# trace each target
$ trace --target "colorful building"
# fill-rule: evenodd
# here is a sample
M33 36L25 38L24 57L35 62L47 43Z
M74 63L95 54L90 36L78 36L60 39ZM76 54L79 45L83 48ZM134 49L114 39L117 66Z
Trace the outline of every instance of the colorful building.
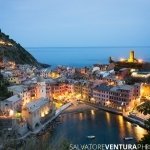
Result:
M51 113L52 113L54 108L52 102L49 100L45 98L40 98L40 99L32 101L33 102L28 103L22 111L22 115L25 120L27 120L28 125L31 130L34 130L35 128L40 126L46 118L50 117Z

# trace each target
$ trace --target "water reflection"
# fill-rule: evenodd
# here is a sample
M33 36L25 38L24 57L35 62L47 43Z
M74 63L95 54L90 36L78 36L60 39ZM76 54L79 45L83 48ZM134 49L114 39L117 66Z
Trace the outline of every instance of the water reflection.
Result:
M139 140L144 136L142 135L146 134L145 130L142 130L144 129L139 126L137 126L135 130L133 130L137 140Z
M129 135L132 134L133 126L132 127L131 123L127 122L126 125L127 130Z
M87 113L83 113L84 119L84 120L88 119L88 114Z
M80 121L83 120L83 113L79 113L79 119Z
M124 124L123 125L124 122L123 117L119 115L118 117L119 121L119 125L122 127Z
M91 110L91 114L94 116L95 115L95 111L93 110Z
M106 119L109 126L110 126L110 113L106 112Z
M138 126L137 127L131 126L133 125L122 118L124 117L98 110L91 110L82 113L68 114L64 114L62 118L61 116L61 121L62 123L55 128L53 132L55 132L54 133L51 138L54 141L59 142L60 139L61 141L61 137L62 137L69 140L73 144L90 144L91 141L86 138L87 135L94 135L97 137L94 139L94 143L99 144L108 144L112 143L119 144L124 143L124 142L123 138L127 136L133 136L136 140L140 140L144 133L145 134L146 134L146 130ZM133 141L128 141L132 143L136 142L134 139ZM47 138L46 136L43 138Z
M91 110L90 112L91 114L90 115L92 120L96 120L95 119L95 110ZM92 121L92 122L93 122L94 121Z
M117 116L117 122L119 129L119 135L122 140L125 136L125 132L126 133L128 134L128 130L124 120L122 116L118 115L120 116Z

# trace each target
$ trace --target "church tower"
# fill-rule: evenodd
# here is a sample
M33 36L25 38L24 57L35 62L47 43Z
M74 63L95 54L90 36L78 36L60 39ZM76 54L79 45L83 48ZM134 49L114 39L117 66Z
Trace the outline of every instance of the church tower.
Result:
M37 82L37 89L36 87L37 91L37 96L38 100L40 98L46 98L46 83L44 81L41 77L38 77Z

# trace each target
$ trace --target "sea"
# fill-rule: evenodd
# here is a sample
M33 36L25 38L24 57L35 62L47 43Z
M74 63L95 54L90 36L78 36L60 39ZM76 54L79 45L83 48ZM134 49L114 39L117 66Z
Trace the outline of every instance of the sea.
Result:
M51 65L51 66L55 66L60 65L76 67L91 66L94 64L98 64L96 63L103 64L108 63L109 57L111 56L114 60L118 60L121 58L128 58L129 56L129 52L132 50L136 51L135 52L135 57L139 59L143 59L145 61L150 61L150 47L139 47L133 46L135 47L30 47L26 48L39 62Z

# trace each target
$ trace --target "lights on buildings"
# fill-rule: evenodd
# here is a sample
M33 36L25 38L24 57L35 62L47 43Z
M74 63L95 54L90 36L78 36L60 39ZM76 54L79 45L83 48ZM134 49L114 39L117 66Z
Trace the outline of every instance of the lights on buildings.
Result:
M128 110L129 109L132 107L128 106Z
M106 104L109 105L110 105L110 101L107 101Z
M45 107L45 108L41 110L41 117L45 117L49 112L49 111L48 107Z
M141 96L146 97L149 99L148 96L149 98L150 92L150 84L145 84L143 83L141 87L141 91L140 89Z
M41 117L44 117L45 116L44 112L41 112Z
M81 98L81 94L77 94L76 97L77 99Z
M49 75L49 77L53 78L54 79L59 78L60 77L59 73L55 72L51 72Z
M119 110L122 110L122 107L119 107Z
M123 62L127 59L124 58L120 58L120 61Z
M9 112L9 116L11 116L11 118L14 114L14 111L11 109Z
M0 45L4 45L13 46L10 42L7 42L0 40Z
M95 101L95 97L94 99L92 96L91 101Z
M145 78L149 78L150 77L150 73L145 73L133 72L131 75L134 77Z
M140 63L143 63L143 60L142 59L138 59L139 64Z
M45 113L46 116L48 114L48 110L46 110Z
M135 56L134 51L130 51L130 54L128 59L122 58L120 58L120 62L124 62L133 63L143 63L143 60L141 59L136 59Z
M86 95L83 95L83 99L87 98L86 97Z
M16 118L21 118L21 113L16 112L18 113L15 114Z
M135 69L130 69L130 72L135 72L137 70Z
M116 79L119 79L119 76L116 76Z

